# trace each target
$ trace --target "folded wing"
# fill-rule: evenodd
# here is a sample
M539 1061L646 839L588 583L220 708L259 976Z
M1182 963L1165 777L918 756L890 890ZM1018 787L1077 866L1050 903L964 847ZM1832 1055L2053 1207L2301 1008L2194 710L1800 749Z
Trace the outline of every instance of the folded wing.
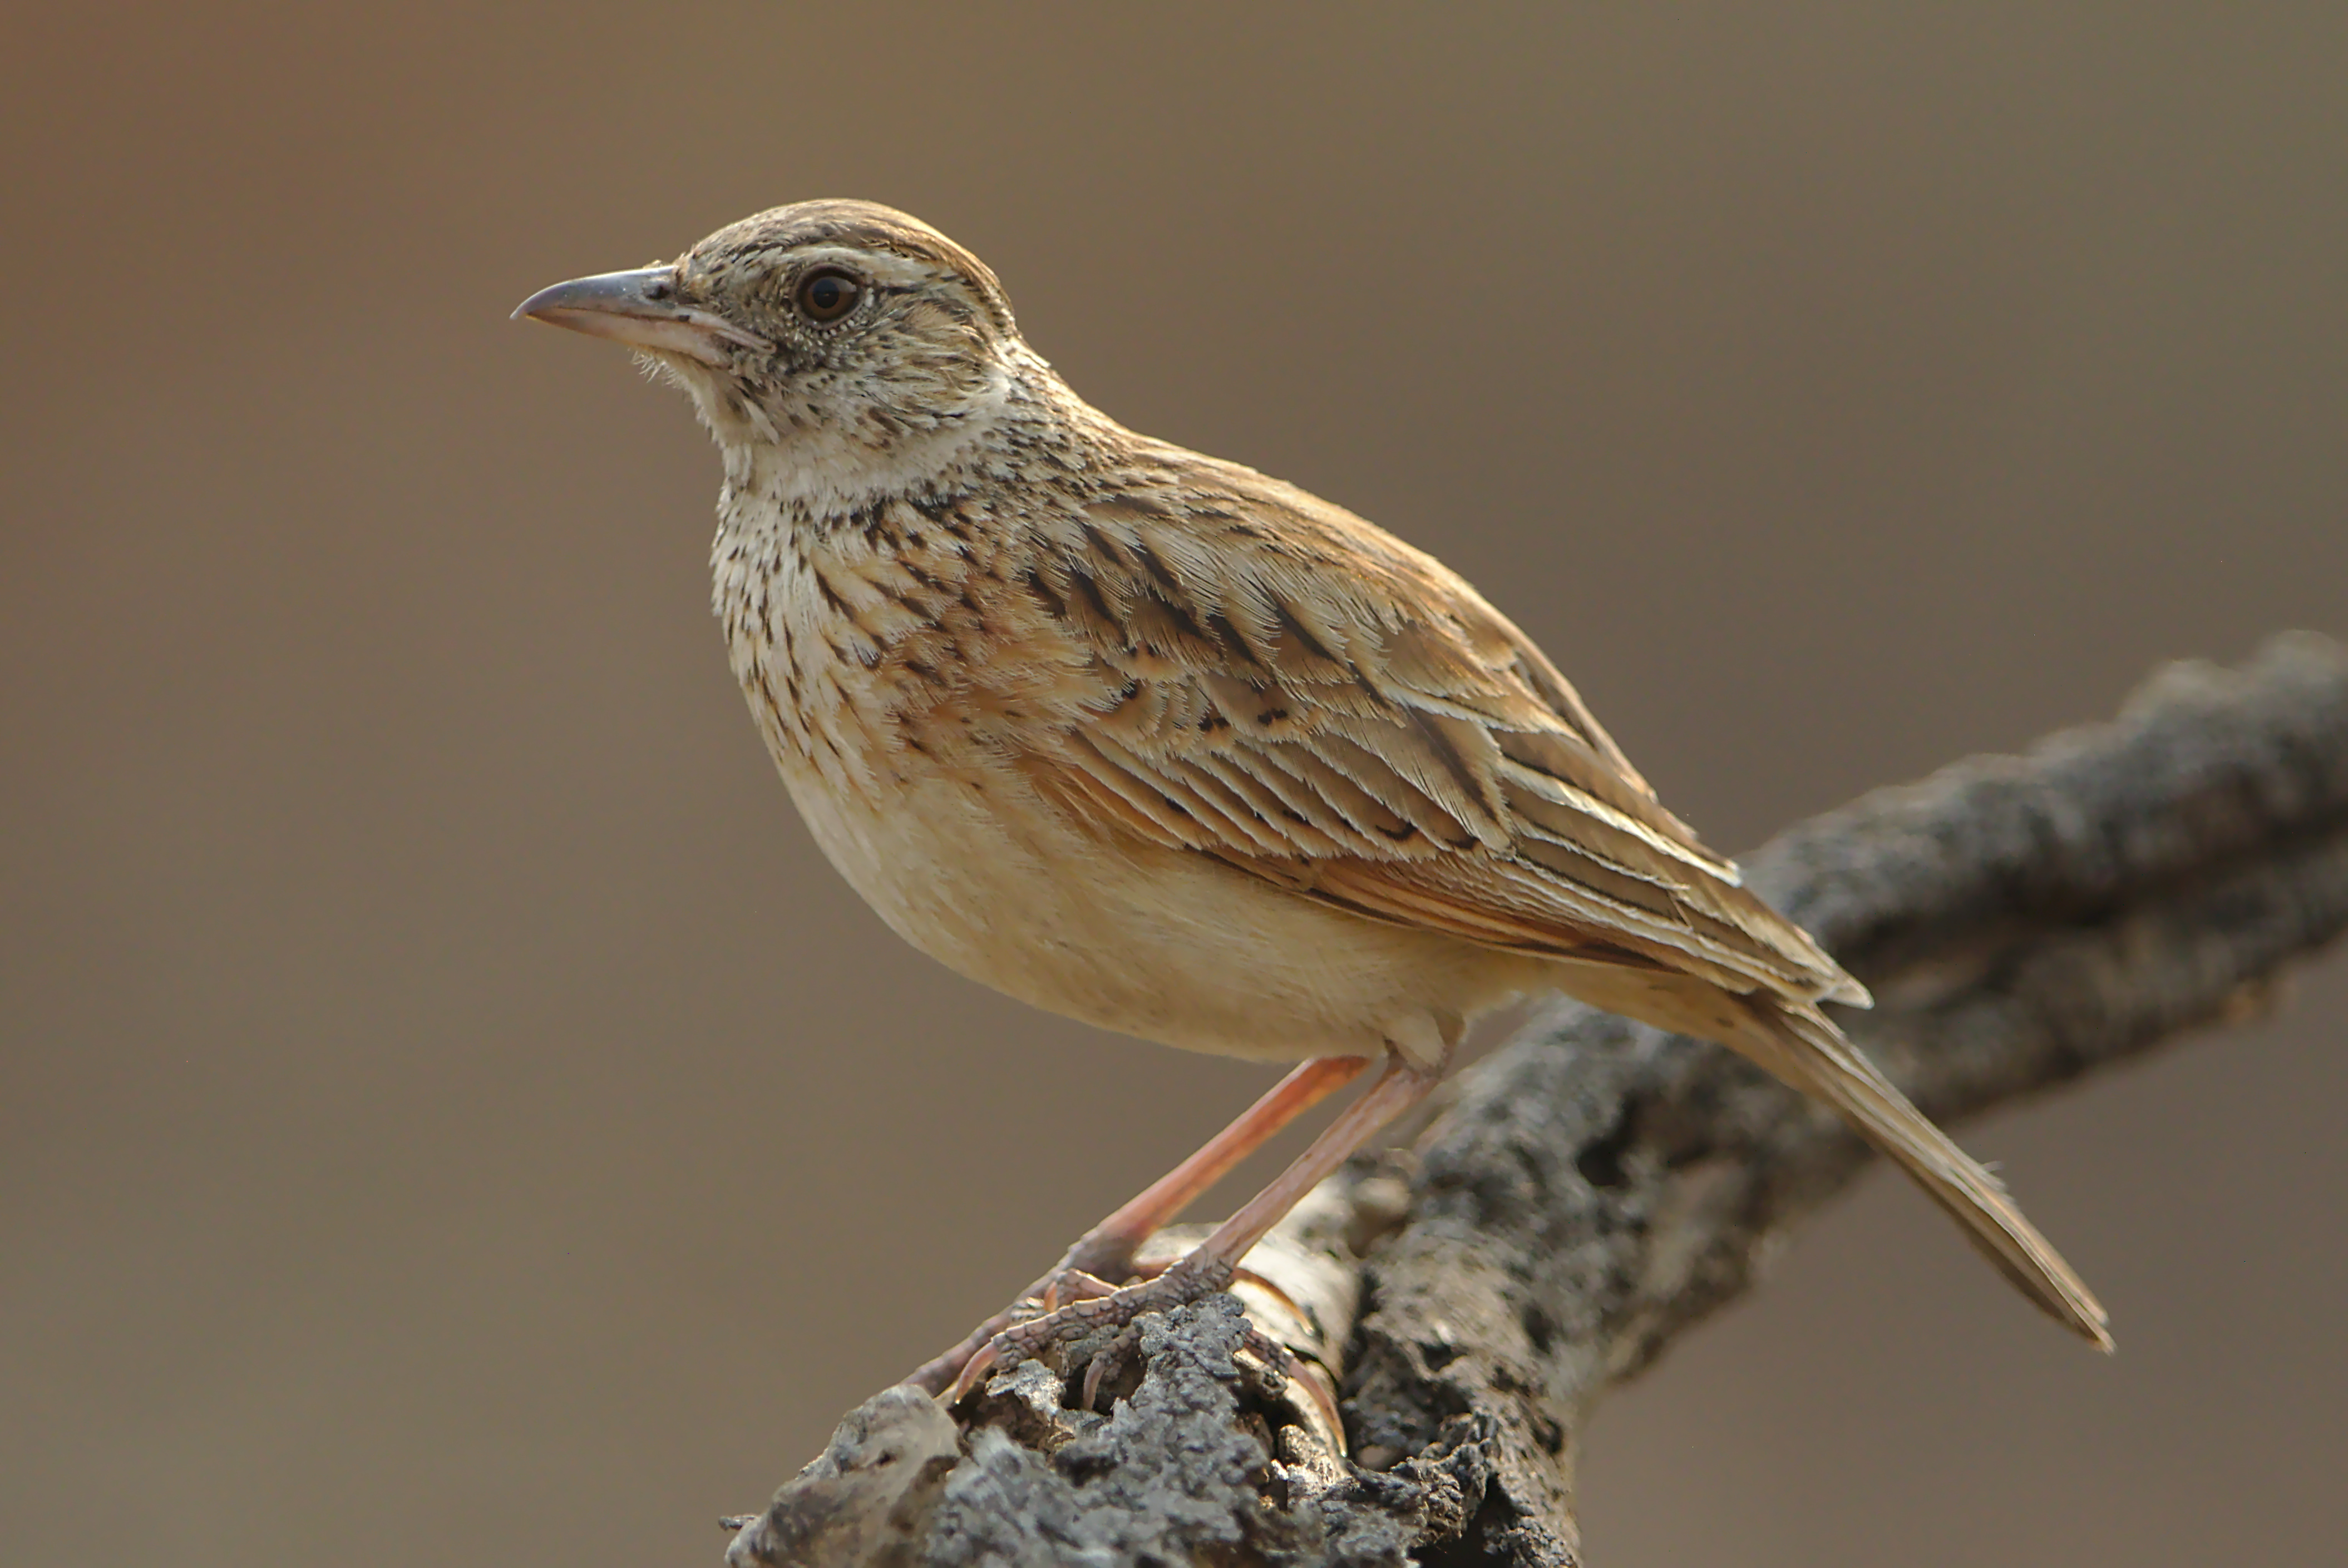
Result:
M1801 931L1741 886L1736 869L1664 809L1549 661L1514 626L1442 565L1341 510L1251 472L1189 458L1184 467L1066 520L1027 586L1076 635L1102 670L1104 700L1061 728L1030 741L1023 762L1043 793L1082 820L1204 853L1303 897L1510 951L1688 971L1737 993L1863 1001L1866 993Z
M1560 961L1560 984L1652 1022L1718 1040L1834 1109L1906 1168L1998 1266L2045 1310L2092 1343L2109 1348L2102 1307L1994 1180L1899 1093L1816 1006L1822 999L1865 1004L1868 994L1799 929L1741 886L1736 870L1664 809L1555 669L1515 627L1442 565L1345 513L1253 473L1181 456L1162 478L1066 520L1028 586L1073 632L1100 693L1062 724L1024 731L1022 763L1040 791L1082 822L1202 853L1294 893L1361 914Z

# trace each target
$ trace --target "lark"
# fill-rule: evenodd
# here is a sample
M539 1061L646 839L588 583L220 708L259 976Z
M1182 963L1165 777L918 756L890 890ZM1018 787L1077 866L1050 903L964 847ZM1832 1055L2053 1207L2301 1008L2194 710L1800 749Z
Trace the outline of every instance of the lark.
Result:
M1246 1253L1304 1193L1440 1080L1473 1020L1521 997L1552 991L1731 1049L1830 1107L1902 1166L2031 1300L2105 1349L2106 1313L1993 1178L1912 1106L1835 1025L1826 1005L1869 1006L1868 991L1666 809L1549 659L1508 619L1441 562L1343 508L1247 467L1136 434L1083 401L1023 339L998 279L974 254L909 215L864 201L826 199L778 208L718 230L673 262L555 284L515 313L623 343L688 395L723 455L713 593L736 677L791 797L829 861L903 939L963 975L1045 1009L1169 1046L1297 1067L1220 1136L1085 1236L1026 1296L912 1379L953 1399L994 1368L1223 1287ZM1172 1268L1135 1281L1136 1247L1302 1110L1362 1075L1368 1086L1284 1172Z

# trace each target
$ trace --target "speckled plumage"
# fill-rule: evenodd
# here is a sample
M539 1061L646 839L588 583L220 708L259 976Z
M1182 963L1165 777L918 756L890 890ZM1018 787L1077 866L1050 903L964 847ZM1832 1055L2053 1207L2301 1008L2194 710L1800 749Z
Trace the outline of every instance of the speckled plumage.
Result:
M2037 1301L2090 1338L2102 1338L2101 1309L1988 1176L1900 1097L1818 1009L1867 993L1663 807L1559 672L1519 630L1442 564L1346 511L1250 469L1136 435L1082 402L1020 338L999 282L975 257L911 218L862 202L782 207L717 231L669 267L625 276L645 299L619 327L556 301L533 313L633 342L691 395L725 456L714 590L736 678L795 801L830 861L901 936L964 974L1049 1009L1173 1045L1272 1061L1387 1053L1430 1079L1475 1015L1547 988L1731 1046L1833 1105L1899 1159ZM794 294L820 272L852 279L860 292L839 321L819 323Z

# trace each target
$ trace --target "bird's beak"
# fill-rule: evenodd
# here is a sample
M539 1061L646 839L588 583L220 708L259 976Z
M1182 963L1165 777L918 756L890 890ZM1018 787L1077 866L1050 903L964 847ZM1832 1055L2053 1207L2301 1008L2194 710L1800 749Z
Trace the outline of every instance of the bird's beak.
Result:
M723 344L771 353L773 345L710 312L680 303L675 297L676 270L664 265L587 277L560 283L531 295L512 313L513 320L527 318L653 351L682 354L716 367L729 364Z

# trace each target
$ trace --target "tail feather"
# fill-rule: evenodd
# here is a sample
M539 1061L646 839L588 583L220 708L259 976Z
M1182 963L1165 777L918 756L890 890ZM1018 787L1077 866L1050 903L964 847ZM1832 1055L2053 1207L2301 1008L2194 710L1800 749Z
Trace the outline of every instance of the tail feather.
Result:
M2106 1314L2081 1279L2023 1214L1998 1180L1924 1116L1815 1006L1751 999L1745 1004L1754 1024L1728 1042L1781 1079L1833 1108L1879 1149L1901 1164L1926 1192L1963 1227L1968 1238L2019 1288L2057 1321L2107 1353L2114 1348Z

